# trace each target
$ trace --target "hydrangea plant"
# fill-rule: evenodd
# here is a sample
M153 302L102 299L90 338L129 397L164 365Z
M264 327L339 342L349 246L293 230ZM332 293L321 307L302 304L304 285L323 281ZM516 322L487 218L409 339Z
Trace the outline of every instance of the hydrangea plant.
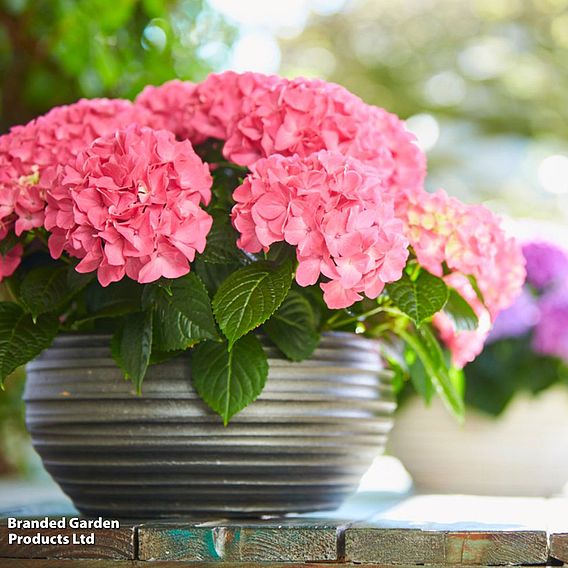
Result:
M513 302L524 281L524 263L519 247L502 231L498 219L485 207L465 205L441 191L431 194L423 189L426 159L400 119L384 110L368 105L341 87L321 81L229 72L210 76L200 84L176 81L145 89L134 103L121 100L86 100L54 110L0 137L0 271L8 300L0 304L0 378L38 355L60 333L94 331L112 334L112 354L139 392L148 366L191 350L193 384L202 399L227 422L261 393L268 375L267 358L257 335L260 331L292 362L310 358L322 332L338 329L384 339L387 347L395 336L404 350L385 348L385 356L401 376L408 374L422 395L435 390L458 416L464 412L457 369L477 355L496 315Z
M527 279L524 288L512 306L500 313L488 338L482 355L464 369L467 378L466 403L492 415L498 415L505 410L517 393L523 391L535 394L557 384L568 385L568 251L554 243L539 240L525 243L522 248L526 261Z

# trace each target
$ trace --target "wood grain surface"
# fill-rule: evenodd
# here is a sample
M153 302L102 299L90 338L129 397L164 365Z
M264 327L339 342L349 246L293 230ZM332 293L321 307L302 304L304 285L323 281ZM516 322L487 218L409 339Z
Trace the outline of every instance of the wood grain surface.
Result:
M140 527L138 532L139 550L138 558L142 560L177 560L200 561L251 562L305 562L338 561L338 533L340 526L335 523L317 522L305 523L293 521L246 523L220 523L213 526L209 523L190 526L153 526L145 525Z
M136 559L136 528L132 526L123 526L119 529L94 530L86 529L34 529L30 530L14 529L8 529L4 520L0 526L0 558L44 558L63 559L67 558L78 559ZM32 536L38 533L48 536L66 535L71 539L73 534L80 535L86 535L95 534L95 544L90 544L31 545L15 544L9 544L8 537L9 533ZM4 566L4 561L0 559L0 567Z

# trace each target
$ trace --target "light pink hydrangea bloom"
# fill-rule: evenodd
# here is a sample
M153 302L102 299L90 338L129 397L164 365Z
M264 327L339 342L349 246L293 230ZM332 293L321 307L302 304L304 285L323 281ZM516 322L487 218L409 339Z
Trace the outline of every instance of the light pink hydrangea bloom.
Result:
M196 252L204 250L213 219L199 206L210 202L212 181L208 168L195 153L189 141L177 142L172 132L133 126L96 140L69 165L64 168L48 193L45 226L51 233L49 244L51 255L57 259L65 249L72 256L82 259L76 268L80 272L97 271L99 281L104 287L127 276L141 283L149 283L162 277L176 278L188 273Z
M484 341L490 330L490 324L500 311L510 306L520 293L525 279L524 260L521 249L514 239L508 238L500 226L499 219L485 207L467 205L441 191L431 194L423 191L398 202L405 222L407 236L420 264L434 275L444 276L444 267L452 273L445 278L470 303L480 320L479 330L471 331L457 331L448 317L444 314L435 315L434 321L442 339L450 349L455 364L460 367L474 359L482 350ZM483 296L486 309L481 303L466 276L474 277Z
M15 271L21 262L21 258L23 253L23 247L21 244L17 244L12 248L4 253L0 253L0 282L5 278L11 276Z
M8 134L0 137L0 228L9 230L13 227L18 236L24 231L42 226L44 217L45 192L52 182L58 165L68 162L97 137L106 135L134 123L147 123L153 119L150 114L125 100L92 99L83 100L71 105L57 107L26 125L13 127Z
M521 249L514 239L508 238L500 225L499 218L486 208L479 205L467 205L441 191L431 194L423 191L407 198L404 213L407 235L420 264L433 274L442 276L444 272L444 263L450 271L475 277L478 285L493 320L499 311L510 306L521 291L525 278L524 260Z
M394 216L393 202L386 194L381 177L375 168L337 152L321 151L305 157L275 155L258 161L251 167L252 172L232 195L237 203L233 210L233 224L241 234L238 245L248 252L258 252L281 240L297 247L298 266L295 279L302 286L314 285L322 275L330 281L321 284L326 304L332 309L348 307L364 296L376 299L386 284L400 278L408 256L407 241L404 235L402 222Z

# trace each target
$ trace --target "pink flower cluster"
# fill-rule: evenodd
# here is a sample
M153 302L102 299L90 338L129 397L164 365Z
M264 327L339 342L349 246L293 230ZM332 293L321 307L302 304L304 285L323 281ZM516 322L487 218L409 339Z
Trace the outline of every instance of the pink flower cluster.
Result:
M250 166L259 159L275 154L306 157L320 150L331 150L355 157L372 164L379 169L386 184L394 190L411 191L419 189L424 179L426 166L425 156L415 143L415 139L396 116L376 107L370 106L341 86L319 80L298 79L292 80L252 73L239 74L230 71L211 75L202 83L195 85L174 80L160 87L147 87L138 98L136 103L154 113L163 126L197 144L210 137L226 140L223 152L226 159L240 165Z
M362 298L361 294L374 299L381 293L385 284L400 278L408 256L407 241L403 234L402 222L395 217L392 199L386 195L382 179L376 169L354 158L347 157L337 152L321 151L305 157L298 156L286 157L277 154L258 161L251 167L252 172L234 193L234 198L237 203L233 210L233 223L241 235L237 245L249 252L257 252L275 242L284 241L296 247L298 264L296 279L301 286L314 285L323 274L329 281L321 285L326 303L331 309L347 307Z
M65 249L71 256L82 259L76 270L80 272L97 271L99 281L103 286L127 276L142 283L153 282L161 277L176 278L189 272L189 265L196 253L204 250L212 219L199 205L209 203L212 180L208 168L195 153L189 141L177 142L171 132L135 126L97 139L61 170L52 188L48 190L45 226L51 233L49 245L52 256L57 259Z
M228 71L220 74L211 74L203 82L196 84L186 81L172 80L158 87L148 85L137 97L136 104L151 112L156 120L155 126L171 130L180 139L189 139L195 146L210 138L225 140L229 137L229 127L241 115L245 101L250 100L281 82L281 78L249 72L240 74L232 71Z
M149 123L155 119L152 115L124 100L93 99L80 101L71 105L58 107L25 125L12 128L9 133L0 137L0 239L13 227L16 234L43 226L46 188L51 186L58 166L67 162L74 157L96 138L113 132L132 123Z
M500 226L498 218L485 207L467 205L441 191L431 194L424 191L407 197L401 209L405 224L407 236L420 264L434 275L443 276L445 272L474 277L481 292L489 317L493 322L499 311L511 305L521 290L525 279L524 261L521 249L513 239L507 237ZM455 332L455 338L449 341L454 353L454 360L461 364L472 360L481 350L485 338L489 330L481 327L475 332ZM462 281L457 288L478 314L482 309L470 284ZM439 315L434 319L444 331L441 335L450 338L449 322L445 321L443 315ZM477 338L471 340L476 332Z

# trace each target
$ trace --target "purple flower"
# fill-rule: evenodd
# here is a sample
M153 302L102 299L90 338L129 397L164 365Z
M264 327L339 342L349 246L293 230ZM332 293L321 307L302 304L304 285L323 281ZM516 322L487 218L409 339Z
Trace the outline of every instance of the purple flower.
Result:
M533 342L533 348L536 352L546 355L556 356L568 362L568 286L565 286L544 296L540 303L541 317L536 327Z
M533 242L523 245L523 254L526 260L527 282L540 290L548 287L554 284L558 284L568 280L568 253L560 247L548 242Z
M539 319L539 308L536 300L526 288L524 288L514 304L509 308L499 313L494 324L491 332L487 340L488 343L502 339L512 337L518 337L523 335L532 329L537 323Z

